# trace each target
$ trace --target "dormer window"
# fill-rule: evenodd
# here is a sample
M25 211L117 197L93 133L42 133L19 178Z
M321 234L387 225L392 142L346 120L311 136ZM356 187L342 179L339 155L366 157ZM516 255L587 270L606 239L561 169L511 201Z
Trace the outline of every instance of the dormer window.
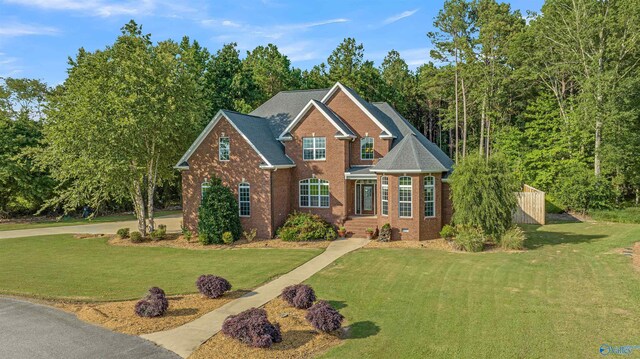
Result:
M360 148L361 160L373 160L374 158L374 138L372 137L364 137L360 139Z
M219 160L222 161L229 161L230 157L230 142L229 137L220 137L219 140Z
M303 160L326 160L326 137L303 137Z

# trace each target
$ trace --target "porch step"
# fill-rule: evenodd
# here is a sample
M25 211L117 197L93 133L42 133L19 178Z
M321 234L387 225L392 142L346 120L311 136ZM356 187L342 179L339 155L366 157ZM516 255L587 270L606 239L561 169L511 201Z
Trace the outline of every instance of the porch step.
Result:
M344 222L344 227L346 228L348 237L366 237L366 229L370 228L375 231L378 222L376 217L352 217Z

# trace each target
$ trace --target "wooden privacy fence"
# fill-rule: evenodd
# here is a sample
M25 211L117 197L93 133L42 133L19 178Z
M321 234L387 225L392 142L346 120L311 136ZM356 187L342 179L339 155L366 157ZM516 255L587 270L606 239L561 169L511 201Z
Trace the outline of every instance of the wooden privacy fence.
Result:
M518 205L513 215L513 220L515 223L526 224L538 224L545 225L545 193L525 184L523 188L522 192L515 192Z

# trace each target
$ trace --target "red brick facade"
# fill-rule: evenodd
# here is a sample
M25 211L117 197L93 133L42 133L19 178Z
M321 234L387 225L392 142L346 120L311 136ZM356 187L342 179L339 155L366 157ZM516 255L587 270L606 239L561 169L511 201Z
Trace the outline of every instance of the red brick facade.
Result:
M304 211L320 215L331 223L344 223L349 230L349 219L356 216L356 180L345 178L345 171L352 166L372 165L389 152L392 139L380 138L381 128L348 96L341 89L324 103L345 122L356 135L355 139L336 139L336 128L317 108L312 107L290 131L291 139L283 142L286 154L295 164L293 168L262 169L263 159L229 121L223 116L189 157L188 166L182 173L183 201L183 225L197 233L197 212L201 199L201 184L213 175L219 178L238 195L238 186L241 182L250 183L250 194L251 216L240 218L244 230L257 229L258 238L271 238L291 211ZM452 212L448 184L442 182L440 174L395 173L387 175L389 184L388 215L381 215L381 173L370 178L375 181L375 215L379 228L386 223L392 224L392 239L419 240L438 238L442 225L450 222ZM300 207L300 180L318 178L329 182L329 208ZM405 175L412 178L412 218L400 218L398 211L398 180ZM326 141L326 160L303 160L303 137L324 137ZM424 218L425 209L423 179L425 175L435 176L435 218ZM360 155L360 139L366 136L374 138L374 160L361 160ZM218 141L219 137L230 137L230 161L218 160Z

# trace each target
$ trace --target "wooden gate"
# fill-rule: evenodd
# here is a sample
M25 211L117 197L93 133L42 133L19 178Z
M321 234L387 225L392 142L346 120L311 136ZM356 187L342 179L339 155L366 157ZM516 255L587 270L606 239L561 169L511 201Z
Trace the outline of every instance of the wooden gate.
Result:
M538 224L545 225L545 192L543 192L525 184L522 192L515 192L518 205L513 217L513 221L516 223L525 224Z

